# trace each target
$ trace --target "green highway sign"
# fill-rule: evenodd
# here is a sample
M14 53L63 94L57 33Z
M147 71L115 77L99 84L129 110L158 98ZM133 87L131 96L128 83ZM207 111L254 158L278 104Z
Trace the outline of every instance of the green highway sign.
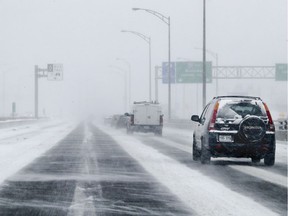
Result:
M194 61L192 62L176 62L176 83L202 83L203 79L202 77L203 73L203 62L199 61ZM206 81L207 83L211 83L212 81L212 62L206 62Z
M287 81L287 64L276 64L275 69L275 80L278 81Z

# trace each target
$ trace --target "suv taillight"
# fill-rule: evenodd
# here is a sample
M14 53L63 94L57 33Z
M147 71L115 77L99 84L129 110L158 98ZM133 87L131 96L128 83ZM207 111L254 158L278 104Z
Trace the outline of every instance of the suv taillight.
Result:
M269 122L268 130L271 131L275 131L275 127L273 122L272 117L267 105L265 105L267 104L263 102L263 104L265 108L266 113L268 118L268 124Z
M208 130L213 130L215 125L216 119L217 114L219 106L219 102L217 101L214 107L212 117L208 127Z
M163 125L163 115L160 115L160 125Z

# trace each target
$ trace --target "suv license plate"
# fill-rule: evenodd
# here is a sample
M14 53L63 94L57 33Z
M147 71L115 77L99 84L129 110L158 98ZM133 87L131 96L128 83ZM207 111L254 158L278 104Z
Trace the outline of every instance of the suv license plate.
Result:
M219 142L233 142L233 139L231 135L219 135Z
M151 127L148 126L144 126L144 129L149 129Z

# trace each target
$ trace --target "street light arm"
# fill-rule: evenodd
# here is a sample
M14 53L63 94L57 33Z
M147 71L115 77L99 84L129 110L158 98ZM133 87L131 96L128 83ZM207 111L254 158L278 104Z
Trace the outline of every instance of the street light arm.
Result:
M161 20L168 25L170 25L170 18L165 16L162 14L156 11L148 9L140 8L133 8L131 9L135 11L139 10L143 10L157 17Z
M138 32L125 30L121 30L121 32L126 33L131 33L136 35L144 40L148 43L150 43L150 37L145 36L145 35Z

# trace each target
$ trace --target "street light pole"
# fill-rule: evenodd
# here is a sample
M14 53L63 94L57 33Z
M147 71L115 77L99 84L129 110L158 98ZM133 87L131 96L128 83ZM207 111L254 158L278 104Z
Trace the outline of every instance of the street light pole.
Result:
M121 30L121 32L126 33L131 33L136 35L144 40L148 43L149 47L149 101L152 101L152 92L151 75L151 38L146 36L145 35L135 31Z
M158 73L161 68L160 66L155 66L155 102L158 103L159 102L158 91L158 80L159 78L160 80L159 75Z
M169 78L168 81L168 119L171 120L171 45L170 40L171 42L170 29L170 17L168 17L168 66L169 64L168 69Z
M203 0L203 109L206 105L206 0Z
M34 87L35 85L34 94L35 92L34 97L34 116L37 120L38 118L38 72L39 68L38 70L38 65L35 65L34 78Z
M132 10L136 11L141 10L145 11L157 17L161 20L166 24L168 25L168 75L169 73L168 78L168 118L170 121L171 117L171 47L170 40L171 42L170 29L170 17L167 17L160 13L156 11L148 9L140 8L132 8Z

